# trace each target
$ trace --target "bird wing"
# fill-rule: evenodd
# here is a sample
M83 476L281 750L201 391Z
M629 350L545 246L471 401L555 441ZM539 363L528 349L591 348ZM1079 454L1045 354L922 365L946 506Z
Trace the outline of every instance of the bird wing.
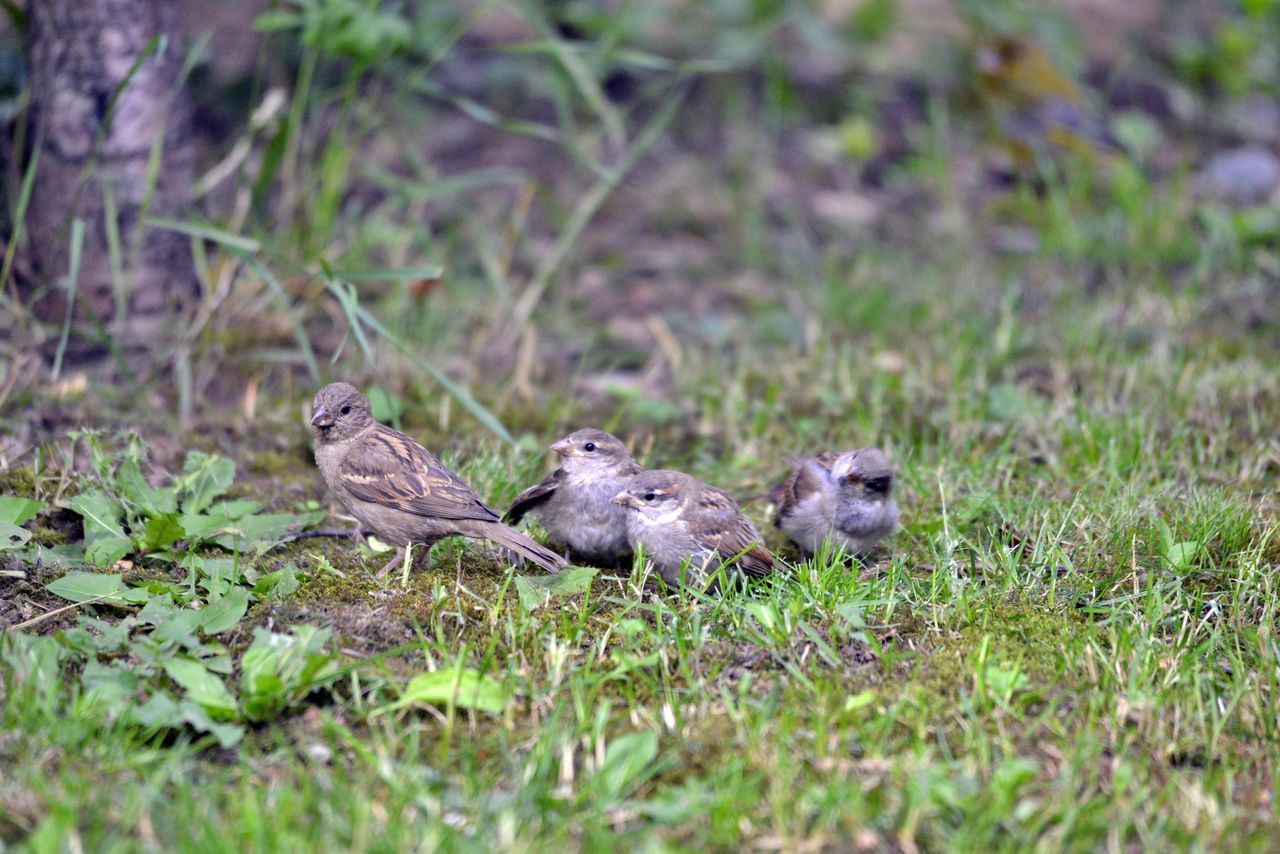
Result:
M430 452L410 437L380 424L365 440L354 444L342 462L341 473L346 490L358 500L391 507L420 516L459 520L498 521L498 515L484 503L470 487L449 470Z
M795 458L791 460L793 467L788 477L778 484L771 493L771 499L777 509L774 518L774 524L780 526L781 522L799 502L821 490L824 482L839 454L833 451L827 451L814 458Z
M688 523L690 533L698 543L715 548L723 560L737 559L737 564L749 575L760 577L772 573L775 558L763 544L762 537L751 522L741 513L737 505L727 493L715 488L707 488L700 497Z
M564 474L563 469L558 469L539 483L527 489L517 496L502 518L503 522L512 525L516 524L526 514L549 499L564 480Z

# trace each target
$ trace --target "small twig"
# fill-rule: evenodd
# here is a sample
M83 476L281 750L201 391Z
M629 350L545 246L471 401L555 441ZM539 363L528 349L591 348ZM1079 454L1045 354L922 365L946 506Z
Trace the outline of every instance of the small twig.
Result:
M18 624L11 626L4 630L7 634L32 626L49 619L59 614L118 595L119 591L98 596L52 610Z
M335 529L319 529L315 530L303 531L291 535L287 540L291 542L304 539L325 537L334 538L351 538L355 536L356 532L350 529L343 530ZM373 531L360 531L359 535L366 538L372 535Z

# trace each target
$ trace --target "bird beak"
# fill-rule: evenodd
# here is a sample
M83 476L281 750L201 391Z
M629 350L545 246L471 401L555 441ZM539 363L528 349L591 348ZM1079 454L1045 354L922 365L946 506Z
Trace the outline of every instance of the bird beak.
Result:
M573 450L573 444L567 439L562 439L550 445L550 449L562 457L566 457L572 454Z
M630 508L639 508L642 504L637 498L627 491L621 491L611 499L611 503Z
M327 411L323 405L319 405L313 412L310 422L311 426L324 428L332 426L334 422L332 415Z
M839 477L845 481L854 484L860 484L863 480L863 478L856 469L851 468L842 472Z

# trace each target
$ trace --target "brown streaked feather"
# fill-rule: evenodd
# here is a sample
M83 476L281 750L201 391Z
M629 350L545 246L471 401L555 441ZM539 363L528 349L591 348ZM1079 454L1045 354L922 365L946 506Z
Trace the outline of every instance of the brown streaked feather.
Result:
M409 436L379 424L364 441L354 445L343 461L341 471L344 486L353 497L362 501L379 504L423 516L455 520L498 521L498 515L484 503L468 485L451 472L433 455Z
M818 475L808 463L812 462L829 472L840 454L834 451L826 451L814 458L791 458L792 470L784 480L777 485L771 493L771 498L776 508L774 519L774 525L780 527L783 519L797 503L821 490L822 486Z
M503 522L513 525L517 523L529 512L550 498L563 481L564 473L562 469L558 469L541 482L523 491L513 502L502 518Z
M698 542L714 547L725 560L737 558L737 564L749 575L759 577L769 575L774 567L774 557L763 544L762 538L748 519L742 515L738 506L728 494L716 487L707 487L699 498L697 505L689 516L689 531Z
M641 473L646 469L632 458L628 458L626 464L619 469L620 476L630 477Z

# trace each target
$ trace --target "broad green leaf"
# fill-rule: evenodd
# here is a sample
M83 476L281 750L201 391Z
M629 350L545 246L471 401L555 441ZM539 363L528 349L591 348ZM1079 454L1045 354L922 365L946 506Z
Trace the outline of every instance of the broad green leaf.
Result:
M1163 555L1171 567L1176 570L1183 571L1191 568L1200 549L1200 543L1196 541L1184 541L1169 544L1165 549Z
M376 553L384 553L392 551L396 548L389 544L384 542L375 536L371 535L366 538L366 544L370 549Z
M381 711L388 712L411 705L428 704L443 706L454 705L459 708L474 709L496 713L503 711L511 700L501 683L489 675L483 675L471 668L453 667L418 675L410 681L400 699Z
M229 524L231 520L221 514L201 513L185 513L178 519L180 524L191 543L196 544L206 540Z
M29 498L10 496L0 496L0 521L8 522L14 525L20 526L33 519L46 505L42 503Z
M81 677L82 683L86 690L86 701L103 709L112 718L128 717L132 710L141 679L138 673L119 663L104 664L91 658L86 664Z
M31 538L31 532L10 522L0 520L0 551L22 548Z
M116 472L116 481L124 495L149 517L177 513L177 501L176 490L172 488L157 489L150 486L141 472L140 465L137 459L130 458L121 463Z
M322 522L326 515L323 510L311 513L297 514L269 514L249 516L228 524L222 532L212 538L212 542L229 550L244 550L249 544L282 540L291 534Z
M612 740L606 749L604 762L596 777L605 795L612 797L624 796L638 784L657 755L658 743L656 734L651 731L643 731L624 735Z
M44 566L63 569L75 566L83 566L86 562L85 549L82 543L73 543L54 546L32 545L17 557L24 563L29 564L39 563Z
M184 720L178 704L166 693L162 691L156 691L147 701L133 710L131 717L137 723L143 726L158 729L175 727L181 724Z
M237 520L259 511L262 507L261 502L244 499L224 500L214 503L209 509L210 514L223 517L228 520Z
M693 778L684 780L677 786L668 786L661 789L652 797L635 805L640 812L656 821L668 824L678 824L704 816L717 800L716 794L706 782L700 779Z
M179 479L184 514L198 513L206 509L218 498L224 494L234 480L235 466L233 462L226 458L197 451L190 451L187 456L184 466L184 475Z
M184 537L185 532L175 513L164 513L166 514L149 519L143 532L142 543L148 551L155 551L163 549Z
M187 554L180 563L194 575L197 584L215 597L223 595L232 587L239 585L242 579L242 567L236 558L207 558L191 554Z
M216 635L236 625L243 617L247 609L249 601L249 593L244 587L236 587L220 598L211 602L199 612L201 629L208 635Z
M179 657L165 661L164 668L169 676L186 691L188 697L215 718L230 719L237 715L238 709L236 702L220 678L211 673L199 662L192 659Z
M864 707L873 704L876 698L875 692L869 690L860 692L846 698L843 707L843 711L847 713Z
M53 696L63 687L62 672L62 660L68 656L68 650L52 636L38 636L19 633L7 633L4 642L0 644L0 660L11 679L15 680L11 685L33 686L46 699Z
M556 574L535 576L516 576L515 584L521 605L529 612L549 604L553 599L561 599L584 592L590 587L591 579L598 573L596 569L585 567L572 567Z
M103 597L111 597L121 592L124 588L122 575L81 572L70 572L46 585L47 589L54 594L74 602L82 602Z
M1179 571L1184 571L1191 568L1200 549L1200 541L1175 541L1173 532L1168 524L1162 518L1157 518L1155 522L1160 538L1160 554L1172 569Z
M131 550L132 544L124 532L120 522L122 509L117 501L101 491L89 491L76 496L71 503L71 509L83 517L84 523L86 550L86 560L98 566L111 566Z
M159 625L181 610L175 605L171 594L166 593L159 595L153 596L136 615L137 622L141 625Z
M229 676L235 668L234 663L228 653L224 651L216 654L201 658L202 663L212 672ZM203 652L207 653L211 649L226 649L214 641L203 645Z
M404 411L406 406L403 398L393 394L377 385L368 389L368 397L374 419L382 423L399 427L399 417Z
M132 542L126 537L103 537L87 544L85 552L86 560L93 565L101 567L111 567L132 550Z
M300 586L299 574L295 567L291 564L264 575L255 581L253 587L253 592L256 596L277 599L287 598L297 591Z
M158 641L174 645L193 652L201 651L203 646L196 634L202 623L201 611L189 609L177 609L174 613L157 625L151 636Z
M190 700L184 700L179 705L183 720L197 730L203 732L207 732L214 736L224 749L232 747L240 741L245 733L245 727L236 724L216 722L203 707Z
M76 496L71 502L71 509L84 518L85 540L91 543L95 538L108 537L125 537L121 522L122 508L116 500L102 491L88 491Z
M253 642L241 658L241 691L246 717L251 720L268 720L329 680L337 671L332 654L324 649L330 635L329 630L298 624L289 635L274 633L255 627Z
M93 657L125 651L130 644L131 621L127 619L114 622L96 619L82 614L77 616L76 625L59 633L60 640L68 650L82 656Z

